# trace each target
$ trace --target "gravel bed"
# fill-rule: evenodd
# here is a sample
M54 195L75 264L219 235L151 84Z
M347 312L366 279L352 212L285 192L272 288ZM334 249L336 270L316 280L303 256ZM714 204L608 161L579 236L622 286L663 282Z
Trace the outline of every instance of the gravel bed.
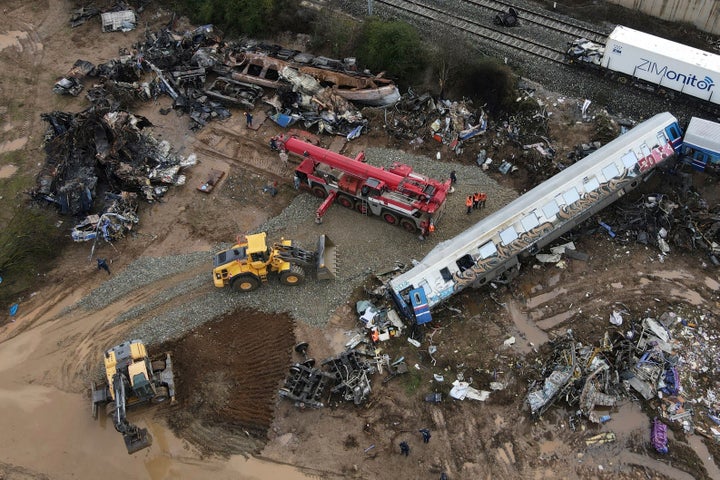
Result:
M155 257L142 257L134 261L131 266L122 271L114 271L109 280L98 287L89 295L76 302L70 309L81 308L88 310L99 310L104 308L131 292L144 286L149 285L165 278L173 276L209 261L208 253L192 253L159 258Z
M333 204L320 226L314 223L314 213L321 201L308 193L301 193L278 215L255 230L268 232L270 242L283 237L293 239L306 249L314 249L318 235L325 234L338 246L338 277L330 281L316 281L310 278L300 287L285 287L274 278L254 292L239 294L228 289L217 289L211 286L208 272L204 272L169 287L109 321L108 326L141 319L129 332L129 338L143 338L146 342L155 344L181 337L189 331L207 322L231 312L237 312L239 323L245 308L271 313L287 312L295 319L317 327L326 324L338 307L346 303L355 290L368 280L368 276L394 266L396 261L409 266L414 259L420 260L438 242L454 237L490 212L506 204L518 195L512 190L501 186L476 166L441 161L392 149L371 148L366 151L368 163L386 168L396 162L411 165L415 171L437 179L447 178L451 169L456 171L458 179L454 192L448 198L445 211L434 235L424 241L377 218L367 217ZM195 269L204 263L210 270L212 251L158 258L141 258L131 263L125 270L116 272L103 284L74 305L85 309L102 309L118 299L150 284ZM467 215L464 200L467 194L482 190L488 194L487 209Z

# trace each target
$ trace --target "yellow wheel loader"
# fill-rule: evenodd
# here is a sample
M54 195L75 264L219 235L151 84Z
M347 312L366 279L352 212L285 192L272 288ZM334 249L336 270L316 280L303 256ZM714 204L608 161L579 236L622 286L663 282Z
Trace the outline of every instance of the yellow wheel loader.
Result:
M248 292L255 290L263 283L267 282L269 274L277 274L282 284L292 286L302 284L306 275L306 269L312 269L316 280L327 280L335 277L336 263L336 247L325 234L320 236L317 243L317 250L313 252L300 248L291 240L283 240L268 247L266 239L267 234L264 232L243 236L229 249L218 252L213 258L213 277L214 285L219 288L228 286L237 291Z
M98 407L104 405L107 416L112 419L116 430L122 434L129 455L152 445L152 439L147 430L130 423L126 417L126 409L135 405L151 402L157 404L175 400L174 376L170 354L165 354L165 358L151 360L147 353L145 344L138 339L122 343L107 350L104 355L105 383L99 386L91 385L93 418L97 418Z

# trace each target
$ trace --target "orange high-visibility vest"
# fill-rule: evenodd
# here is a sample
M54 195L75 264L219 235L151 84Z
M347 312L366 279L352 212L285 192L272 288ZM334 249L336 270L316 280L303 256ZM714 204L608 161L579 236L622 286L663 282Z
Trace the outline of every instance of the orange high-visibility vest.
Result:
M472 196L468 196L466 200L466 206L471 207L473 203L473 198Z
M483 201L487 199L487 195L484 193L480 193L479 195L479 199L477 200L482 201Z
M476 202L480 201L481 197L481 195L479 192L474 194L474 198L473 198L475 202Z

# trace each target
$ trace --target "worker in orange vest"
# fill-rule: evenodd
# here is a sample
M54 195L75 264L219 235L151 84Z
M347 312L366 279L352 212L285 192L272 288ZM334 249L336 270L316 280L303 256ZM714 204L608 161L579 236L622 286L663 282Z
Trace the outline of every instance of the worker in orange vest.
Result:
M473 195L473 207L474 209L478 209L479 207L480 197L481 193L479 192L475 192Z
M469 195L466 200L467 214L470 214L472 210L473 206L473 195Z
M481 209L485 207L487 196L484 192L481 192L479 195L479 208Z

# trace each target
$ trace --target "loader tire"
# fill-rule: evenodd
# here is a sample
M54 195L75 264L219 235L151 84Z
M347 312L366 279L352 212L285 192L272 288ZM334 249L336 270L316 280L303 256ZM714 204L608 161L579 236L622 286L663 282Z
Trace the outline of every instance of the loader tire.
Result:
M156 395L151 399L152 403L157 404L163 403L169 400L169 391L167 387L163 386L156 387Z
M293 286L303 284L305 277L305 272L300 266L292 264L289 269L282 272L280 276L280 280L283 285Z
M248 274L244 274L233 279L231 285L233 290L240 292L250 292L256 290L260 285L260 280L253 276Z

